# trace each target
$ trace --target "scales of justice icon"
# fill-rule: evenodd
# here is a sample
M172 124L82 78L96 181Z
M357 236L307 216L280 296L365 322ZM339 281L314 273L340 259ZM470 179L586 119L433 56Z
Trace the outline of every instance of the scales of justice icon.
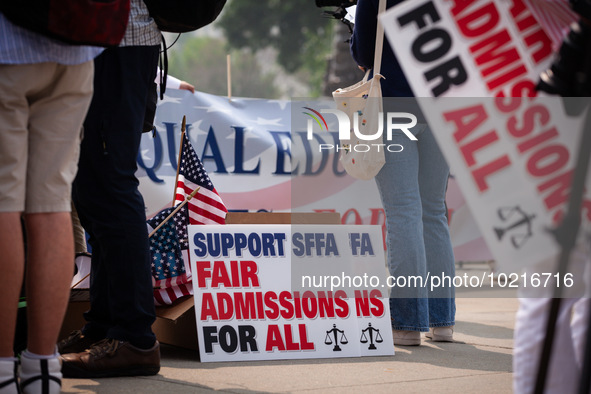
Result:
M370 344L368 348L369 350L373 350L377 349L374 343L374 331L375 333L375 343L382 343L383 339L379 331L381 330L372 327L371 323L368 323L368 327L362 330L362 335L360 339L360 342L366 344L368 341L366 334L367 333L369 337L369 340Z
M335 323L333 324L333 328L326 331L325 344L328 345L333 345L334 343L333 351L340 351L343 349L338 345L345 345L349 342L343 330L337 328ZM373 350L377 349L375 343L382 343L383 339L380 333L380 330L373 327L371 323L368 323L368 327L362 330L361 331L361 335L360 342L364 344L370 342L368 349Z
M536 218L536 214L527 214L519 205L512 207L502 207L497 210L497 215L503 222L507 222L513 219L513 223L509 223L506 228L495 227L494 230L498 240L501 241L506 233L511 233L510 239L511 243L515 249L521 248L533 234L533 226L532 221ZM519 231L512 231L517 229Z
M331 345L334 343L333 351L341 351L339 344L344 345L348 343L348 341L345 335L343 330L338 329L334 323L333 328L326 331L325 344L327 345ZM331 334L334 338L334 342L331 338ZM338 337L340 333L340 340Z

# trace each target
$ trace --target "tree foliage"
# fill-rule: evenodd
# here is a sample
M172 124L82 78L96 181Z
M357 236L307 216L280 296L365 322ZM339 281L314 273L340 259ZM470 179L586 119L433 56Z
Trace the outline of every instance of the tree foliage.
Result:
M293 73L303 68L312 73L317 72L320 63L323 74L326 66L326 56L330 53L331 45L331 34L332 25L337 22L321 17L321 10L315 6L314 0L230 0L226 6L221 16L218 24L224 31L230 45L235 48L251 48L255 50L273 46L278 52L277 62L289 73Z
M227 56L230 52L232 65L232 95L244 97L275 98L279 96L278 89L273 85L274 75L263 72L255 57L247 50L229 50L223 38L205 37L185 37L175 51L169 52L169 73L194 85L197 90L208 93L223 96L227 95Z

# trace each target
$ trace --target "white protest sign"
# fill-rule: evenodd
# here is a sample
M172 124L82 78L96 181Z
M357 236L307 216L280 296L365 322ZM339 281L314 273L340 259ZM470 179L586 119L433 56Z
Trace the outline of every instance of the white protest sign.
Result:
M552 42L521 0L515 0L430 1L406 1L388 10L381 19L389 42L400 61L416 97L492 97L500 95L510 97L534 96L536 82L540 71L548 65L553 53Z
M557 255L559 248L549 231L564 213L582 125L581 116L571 118L565 114L562 98L539 96L535 88L539 73L547 67L552 58L551 41L522 1L475 1L435 1L405 2L387 12L382 18L387 36L421 105L424 113L487 242L501 270L515 271ZM591 218L591 199L587 193L583 215L587 223Z
M387 288L380 287L369 290L355 287L356 275L362 277L356 258L363 254L364 268L372 275L385 272L380 228L376 226L282 225L226 225L222 226L189 226L191 264L194 277L194 294L200 357L202 362L306 358L321 358L390 355L394 355ZM331 266L333 276L351 276L351 285L332 288L321 286L318 270L307 270L310 280L301 287L302 278L291 267L304 262ZM385 284L385 275L380 275L381 284Z

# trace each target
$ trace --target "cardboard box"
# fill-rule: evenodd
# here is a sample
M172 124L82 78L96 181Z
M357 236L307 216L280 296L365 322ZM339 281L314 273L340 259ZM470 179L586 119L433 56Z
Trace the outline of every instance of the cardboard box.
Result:
M70 293L70 300L60 332L59 337L60 340L68 336L72 331L81 329L85 323L83 316L83 313L89 309L89 293L88 289L72 289Z
M156 320L152 328L159 342L193 350L198 350L195 310L193 296L188 296L177 300L170 306L156 307ZM226 219L226 224L340 224L340 213L277 213L263 212L257 213L229 212ZM77 289L71 291L70 303L67 310L60 334L60 339L66 337L72 331L81 328L85 323L83 313L89 309L89 294L88 289Z
M226 219L226 224L340 224L340 214L335 212L309 213L284 213L262 212L253 213L247 212L228 212Z
M176 300L173 305L156 307L156 320L152 328L158 340L163 343L193 350L197 350L198 346L196 326L196 317L195 313L194 300L192 296L189 296Z
M188 296L177 300L173 305L167 306L156 307L156 320L153 325L152 328L158 340L163 343L194 350L197 350L196 323L194 308L194 301L192 296ZM76 289L71 291L70 302L67 309L65 318L60 331L60 339L67 337L72 331L80 329L85 323L83 313L88 310L90 305L88 289Z

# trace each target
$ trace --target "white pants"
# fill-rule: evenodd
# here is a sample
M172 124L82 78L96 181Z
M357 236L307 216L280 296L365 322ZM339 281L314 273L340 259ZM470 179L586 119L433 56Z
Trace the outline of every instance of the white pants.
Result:
M574 393L578 391L587 332L588 314L591 304L588 297L562 298L558 317L549 367L546 379L545 393ZM534 392L541 353L546 333L546 328L548 316L552 299L547 297L538 297L528 291L520 291L519 307L516 317L516 322L514 336L514 352L513 363L514 373L513 388L515 393L521 394ZM588 267L589 257L585 247L579 247L571 255L568 271L575 277L575 285L585 285L585 280L579 280L585 277L585 273L590 271ZM552 272L554 263L544 266L543 270L537 269L536 272Z

